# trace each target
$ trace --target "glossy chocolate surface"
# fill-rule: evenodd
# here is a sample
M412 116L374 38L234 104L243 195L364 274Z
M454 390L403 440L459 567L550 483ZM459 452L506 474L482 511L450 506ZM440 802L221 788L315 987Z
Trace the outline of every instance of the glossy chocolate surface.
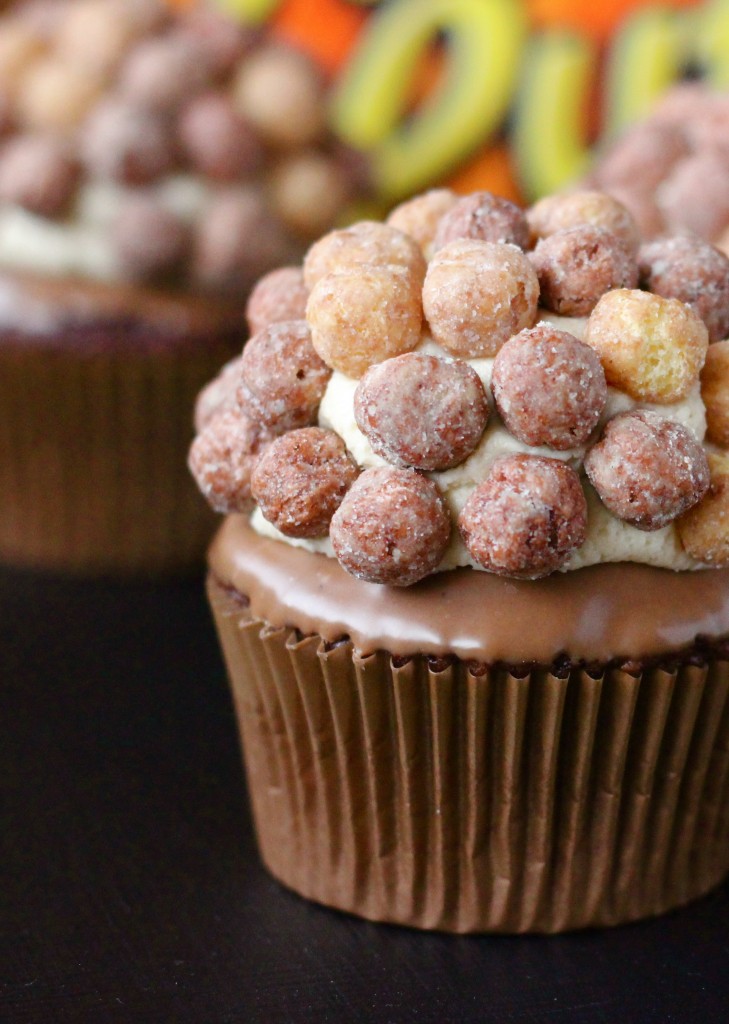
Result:
M729 634L729 570L678 572L626 563L600 565L535 581L517 581L465 568L437 574L412 587L400 589L362 582L348 575L335 560L256 535L242 515L227 518L208 555L214 576L250 599L251 614L276 626L294 626L304 634L317 633L331 643L347 635L363 654L383 649L399 655L417 653L448 654L484 662L551 662L561 656L587 662L659 657L690 647L698 637L713 640Z

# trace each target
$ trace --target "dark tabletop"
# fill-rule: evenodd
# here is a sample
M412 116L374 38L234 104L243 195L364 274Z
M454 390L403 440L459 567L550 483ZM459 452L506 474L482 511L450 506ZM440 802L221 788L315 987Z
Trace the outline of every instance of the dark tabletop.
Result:
M553 938L447 937L370 924L314 906L289 893L268 877L257 861L225 678L200 582L114 584L70 582L2 570L0 577L2 848L0 855L0 1020L5 1024L55 1024L59 1022L194 1022L198 1024L519 1024L603 1024L667 1022L710 1024L729 1021L729 885L686 910L643 924Z

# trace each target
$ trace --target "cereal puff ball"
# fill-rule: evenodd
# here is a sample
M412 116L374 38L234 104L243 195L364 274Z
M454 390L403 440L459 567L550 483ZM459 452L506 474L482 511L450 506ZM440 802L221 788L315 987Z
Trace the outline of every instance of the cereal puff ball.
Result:
M237 299L265 272L301 259L309 243L342 219L351 202L369 196L365 158L348 150L327 126L328 83L312 58L278 40L270 29L252 29L214 2L177 4L163 0L18 0L0 6L0 259L9 266L48 265L51 251L61 273L231 295ZM22 230L26 247L12 244Z
M716 91L706 83L692 82L677 85L662 97L648 116L630 128L599 156L589 175L591 186L604 190L628 208L641 228L644 240L670 235L679 235L723 246L729 242L729 93Z
M248 301L252 341L200 395L196 412L200 432L191 454L191 467L210 502L223 511L255 508L254 528L335 557L346 572L367 583L403 587L459 564L526 581L598 561L621 560L648 546L674 568L729 565L729 516L726 512L727 460L704 446L729 447L729 340L709 341L725 329L727 283L723 255L699 239L668 238L643 245L632 215L613 196L593 191L550 197L526 211L483 191L460 199L447 190L434 190L398 206L385 224L369 220L329 232L310 247L301 266L286 266L262 278ZM614 549L596 549L607 516ZM592 534L594 502L601 506Z

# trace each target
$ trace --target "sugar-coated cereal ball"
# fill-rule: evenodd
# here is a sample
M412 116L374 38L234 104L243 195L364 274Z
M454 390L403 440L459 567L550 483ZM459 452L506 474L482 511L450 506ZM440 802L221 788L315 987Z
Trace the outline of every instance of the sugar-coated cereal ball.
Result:
M327 535L331 519L358 474L358 467L347 451L343 441L335 432L317 427L309 427L291 431L277 439L267 448L254 469L251 480L252 494L264 517L286 536L315 538Z
M251 47L256 37L255 30L240 23L235 19L205 4L192 6L185 14L180 30L183 35L192 37L213 75L225 75L232 71L238 62Z
M608 383L639 400L660 403L672 403L684 398L695 384L704 361L708 344L708 331L695 312L682 302L635 290L618 289L607 293L599 301L588 320L584 339L600 356Z
M479 191L459 199L441 219L437 227L434 242L434 252L453 241L467 238L514 245L526 250L530 240L530 231L524 211L513 202L486 191Z
M632 186L610 186L606 190L628 210L642 239L649 239L663 232L664 228L664 220L656 201L655 194L655 189L646 190L639 181Z
M123 4L102 0L76 0L65 5L56 36L56 49L65 61L75 64L93 74L109 74L116 68L134 34L136 27L133 19L128 16Z
M49 56L36 63L23 78L17 91L17 118L22 125L33 130L68 133L77 127L98 97L100 90L100 81L80 67Z
M237 408L236 392L240 381L242 356L237 356L227 362L216 377L207 384L198 394L194 411L194 426L197 433L201 432L206 425L216 413Z
M246 121L237 114L229 98L220 93L206 92L195 97L185 106L180 115L178 131L182 147L195 169L201 173L217 180L226 181L234 180L253 173L262 161L262 150L256 135Z
M137 185L147 183L166 173L172 168L175 157L174 141L167 121L157 114L132 106L121 98L109 97L98 104L83 125L80 136L80 150L82 161L92 176Z
M133 24L137 34L147 33L163 29L169 22L171 16L169 4L164 0L114 0L123 6L125 14ZM52 5L55 0L51 0Z
M252 471L263 450L272 439L271 435L251 418L239 410L226 409L219 412L211 418L192 443L188 459L189 468L201 492L213 509L224 514L250 511L254 505L250 488Z
M331 145L327 147L326 151L331 153L341 171L343 172L354 194L372 192L372 173L370 159L364 152L358 150L334 137L331 141Z
M655 240L642 246L639 252L639 263L642 283L649 291L667 298L675 298L689 305L703 321L708 329L710 343L729 337L729 258L717 248L699 238L683 235Z
M154 279L170 272L180 264L186 251L189 233L186 225L173 213L152 196L133 193L123 199L110 226L110 237L123 274L129 278L144 280Z
M44 40L34 27L18 19L5 19L0 34L0 86L3 90L13 94L20 80L38 59L44 49Z
M659 98L650 115L651 122L659 124L666 124L685 129L688 123L698 116L704 105L706 94L706 84L697 80L683 80L667 89Z
M434 339L450 352L464 358L493 356L508 338L535 322L539 293L539 282L529 260L516 246L464 239L446 245L436 253L429 265L423 288L423 308Z
M295 51L280 46L264 46L246 58L241 64L233 86L234 103L238 112L250 122L269 143L284 147L306 145L317 141L325 130L325 102L320 75L309 60Z
M150 110L170 113L177 109L180 104L197 93L209 83L211 76L210 69L192 38L181 33L169 33L143 39L130 51L121 68L119 79L119 91L131 103Z
M407 234L416 241L427 258L432 255L436 231L441 218L459 201L456 193L446 188L430 190L409 200L404 201L393 209L387 219L387 224Z
M79 177L79 168L68 147L54 136L29 134L16 136L7 141L0 152L0 201L19 205L32 212L47 217L53 217L66 209L75 192Z
M223 290L236 294L247 291L264 271L296 258L290 242L268 208L260 191L251 185L238 188L223 189L212 196L202 217L197 222L192 261L192 275L194 280L205 289Z
M650 531L661 529L702 499L709 485L709 468L704 450L691 431L651 410L636 410L617 415L607 423L601 439L586 456L584 464L588 476L603 503L612 514L640 529Z
M682 545L689 555L706 564L715 567L729 567L729 456L722 454L708 454L710 477L710 486L704 497L677 520L677 527Z
M586 190L545 197L532 206L526 214L531 231L535 239L543 238L555 232L587 223L607 229L620 238L635 251L639 242L639 235L634 221L626 208L606 192Z
M451 530L451 520L439 491L433 481L414 470L384 467L369 469L362 473L352 486L332 519L330 537L336 558L348 573L370 582L398 586L411 585L434 571L440 562L448 544Z
M264 425L278 433L310 425L315 421L319 405L332 372L316 353L312 344L310 329L305 321L285 321L270 325L250 339L244 349L241 367L241 380L237 394L241 406Z
M6 92L1 91L0 86L0 136L7 134L14 128L14 115L13 104L10 95Z
M532 446L545 445L558 450L568 450L585 443L597 425L607 400L607 386L603 369L595 351L569 333L543 323L533 328L522 331L506 342L494 360L491 385L497 407L507 429L519 440Z
M307 301L309 292L304 282L302 270L298 267L283 267L272 271L259 280L249 296L246 308L247 321L252 335L257 333L273 323L289 320L301 320L305 319Z
M657 201L665 219L668 230L672 232L689 231L708 241L715 239L729 223L729 162L719 154L705 151L688 157L677 164L672 172L657 189Z
M569 465L557 460L524 454L517 454L497 459L486 479L474 489L460 513L458 525L463 541L475 561L489 571L501 575L530 579L546 576L563 566L573 552L583 544L586 535L587 517L586 500L577 474Z
M308 300L306 316L310 326L314 348L327 365L353 378L359 378L368 367L391 357L414 349L419 342L422 324L422 310L420 290L411 273L398 267L363 264L325 275L313 286Z
M710 92L706 91L699 109L683 127L690 146L696 151L714 151L723 155L725 159L729 156L729 96L724 92Z
M23 4L13 4L13 17L7 21L10 28L20 25L35 36L46 47L52 45L59 30L67 3L59 3L55 0L24 0ZM6 2L2 7L9 8L10 4ZM6 33L4 25L3 35Z
M707 440L724 447L729 447L729 340L724 340L709 346L704 366L701 372L701 394L706 408Z
M541 305L563 316L584 316L589 314L604 293L615 288L635 288L638 282L638 269L634 249L628 247L623 240L606 229L589 224L583 224L572 228L558 231L540 240L530 257L539 280Z
M374 451L395 465L429 471L443 470L459 464L475 449L486 426L489 410L484 387L477 373L466 363L459 360L451 361L420 353L407 353L370 367L357 385L354 401L355 419L359 428L367 437Z
M684 130L677 125L666 123L653 123L649 122L633 128L620 137L600 160L596 173L600 186L610 192L616 186L632 188L637 181L646 189L653 189L659 184L676 162L689 152Z
M304 276L307 286L311 289L322 277L331 272L340 272L364 264L389 265L407 270L419 286L425 277L426 264L418 245L411 237L391 226L373 221L361 221L347 228L333 230L312 245L305 256L303 267Z
M307 239L314 237L329 229L344 205L350 189L350 182L343 168L329 156L312 150L293 154L281 160L268 177L269 194L272 208L290 230Z

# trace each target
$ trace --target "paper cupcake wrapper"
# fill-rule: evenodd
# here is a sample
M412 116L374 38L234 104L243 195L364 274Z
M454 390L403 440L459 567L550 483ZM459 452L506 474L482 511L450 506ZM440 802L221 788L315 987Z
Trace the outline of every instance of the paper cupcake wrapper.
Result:
M219 346L154 351L82 351L30 343L19 346L0 345L0 562L32 567L98 573L151 573L180 570L201 564L215 521L195 488L186 467L187 450L192 439L192 410L196 393L216 373L223 358Z
M610 667L598 678L578 668L562 679L539 667L521 676L500 668L471 670L466 662L438 664L421 655L401 660L385 652L361 658L348 641L333 646L252 620L240 598L210 579L209 592L230 675L261 855L273 876L305 897L374 920L448 931L550 932L624 922L666 911L712 889L729 869L729 664L647 669L636 676Z

